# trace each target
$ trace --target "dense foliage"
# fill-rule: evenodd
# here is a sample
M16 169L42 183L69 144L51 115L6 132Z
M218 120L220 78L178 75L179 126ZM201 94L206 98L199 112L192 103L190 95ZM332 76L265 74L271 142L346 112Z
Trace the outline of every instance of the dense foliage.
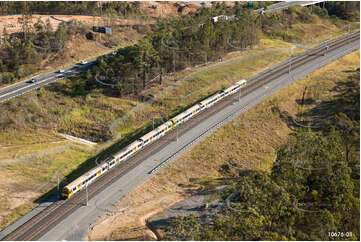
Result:
M30 24L29 19L29 15L24 15L19 21L22 26L23 32L9 35L5 28L3 32L3 44L1 49L0 47L0 84L12 83L18 79L30 75L38 70L42 61L52 54L62 53L66 41L70 39L70 37L78 33L84 34L85 30L83 26L77 22L61 23L55 31L53 29L49 22L44 23L40 19L33 25Z
M180 17L173 17L159 20L156 31L147 34L138 44L120 49L115 56L100 59L97 66L87 73L87 77L97 80L101 79L118 90L120 95L131 92L136 93L147 86L148 81L162 73L166 73L178 71L186 68L212 60L216 60L228 52L251 47L258 42L258 36L257 15L247 8L239 5L235 7L230 7L223 4L216 4L209 8L201 8L196 12ZM216 22L212 21L212 17L222 15L230 16L230 19L220 18ZM93 81L93 84L103 87L103 85Z
M60 14L83 15L99 15L103 10L106 14L107 11L114 11L120 16L129 16L134 14L139 13L139 3L135 2L105 2L101 3L94 1L54 1L40 2L42 1L27 2L15 1L17 2L7 1L2 1L0 4L0 15L6 15L23 14L24 4L29 9L31 13L36 14Z
M348 2L342 1L325 1L325 2L320 4L320 5L324 4L324 6L327 10L329 15L333 15L338 17L341 18L354 21L359 21L360 17L360 11L359 13L360 6L360 2L358 1L352 1Z
M329 18L327 9L316 6L309 8L294 6L282 12L267 14L257 14L246 6L237 4L233 7L218 2L207 8L201 8L197 11L181 17L172 17L165 19L159 19L156 30L150 33L136 45L124 48L118 51L116 55L99 60L98 65L86 74L88 79L87 85L89 89L96 87L107 88L120 96L131 93L137 94L148 86L150 80L157 81L160 73L170 73L210 61L221 60L222 56L229 52L249 48L258 43L261 31L271 38L281 38L286 41L301 41L303 36L288 33L287 29L298 23L313 23L316 19L316 15L322 18ZM212 21L213 16L228 16L228 18L218 18L218 21ZM348 4L344 4L347 9L351 9Z
M324 122L322 129L312 132L308 129L297 129L290 137L287 143L279 149L276 161L270 174L259 171L253 171L241 172L239 177L221 194L222 201L229 199L230 203L225 202L222 210L215 215L211 221L207 223L200 218L194 216L186 217L180 217L172 221L167 230L165 239L170 240L334 240L360 240L359 202L360 176L359 147L360 102L359 93L359 69L350 80L339 87L340 91L335 100L326 103L331 110L332 122ZM328 232L342 232L345 234L332 237Z

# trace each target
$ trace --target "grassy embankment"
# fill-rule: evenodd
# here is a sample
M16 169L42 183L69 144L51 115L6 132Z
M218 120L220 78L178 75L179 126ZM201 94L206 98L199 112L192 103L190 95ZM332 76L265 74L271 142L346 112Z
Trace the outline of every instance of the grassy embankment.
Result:
M96 155L97 151L81 145L68 144L67 142L56 144L51 144L49 150L49 142L64 141L54 131L68 133L98 142L110 137L108 125L127 112L140 102L122 98L110 97L103 94L102 90L91 90L83 96L74 96L73 91L82 79L76 77L60 81L53 85L14 99L2 105L3 114L0 119L1 126L0 143L10 148L0 149L1 163L6 164L1 169L3 176L3 185L0 192L7 195L1 203L1 226L5 226L18 217L30 208L30 202L44 192L55 186L54 179L55 168L62 167L67 164L66 169L62 169L62 174L67 175L76 169L78 174L94 165L93 161L87 163L79 169L80 164ZM232 58L241 57L229 64L222 63L219 67L211 67L206 71L197 73L187 80L183 82L160 98L154 103L135 113L125 122L118 126L117 131L124 136L145 127L149 127L152 117L166 116L193 102L215 91L237 79L246 78L266 68L287 58L290 54L289 49L292 44L279 40L263 39L260 45L251 50L239 53L233 53L224 58L224 62ZM196 68L178 73L173 77L166 79L162 86L157 86L148 91L154 95L169 85L174 84L174 80L180 80L188 74L204 68ZM13 209L9 210L9 208L19 196L18 187L25 187L24 191L33 191L35 187L46 185L43 189L23 198ZM313 40L323 40L328 38L329 30L317 32ZM285 49L261 52L267 48L281 48ZM51 176L51 184L47 185ZM335 33L338 29L335 24ZM22 145L17 147L11 147L15 145ZM195 93L189 96L185 95ZM16 150L15 154L12 150Z
M276 94L273 95L255 107L241 115L231 123L222 127L200 144L178 159L169 167L177 169L164 169L132 192L118 204L117 209L126 208L126 213L115 217L105 215L89 234L91 240L102 240L153 239L154 237L145 225L145 220L154 214L163 210L161 205L169 206L189 196L195 191L200 190L208 186L210 181L223 176L225 160L232 158L234 165L239 167L261 169L269 171L275 158L275 153L281 144L285 142L294 127L294 123L289 123L285 120L285 116L290 116L296 118L301 109L299 100L301 99L306 86L308 86L308 91L305 98L313 100L304 111L310 110L317 106L321 101L333 100L338 93L331 90L338 85L347 82L348 77L354 74L355 70L360 67L360 52L357 51L309 75ZM233 168L234 173L238 171Z

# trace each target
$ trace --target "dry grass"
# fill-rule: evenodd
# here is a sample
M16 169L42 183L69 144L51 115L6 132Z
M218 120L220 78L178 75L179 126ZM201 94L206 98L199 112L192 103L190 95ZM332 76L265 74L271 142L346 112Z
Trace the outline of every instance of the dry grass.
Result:
M162 204L169 206L190 194L189 189L194 190L201 188L202 181L212 180L213 178L223 176L221 167L228 158L232 158L235 166L269 170L275 157L276 150L287 138L291 130L281 118L278 112L272 111L275 107L284 112L294 115L298 112L298 105L296 101L302 93L305 84L310 85L316 83L317 85L313 87L319 94L320 99L325 100L332 98L335 93L329 92L338 82L344 82L350 74L344 70L354 70L360 67L360 51L357 51L315 72L296 83L273 95L238 117L231 123L220 128L204 141L175 161L169 168L165 168L134 190L118 204L118 208L127 207L126 213L116 216L104 216L99 222L89 233L89 240L99 240L108 239L112 240L143 239L150 239L146 236L148 228L140 223L140 218L149 217L151 213L160 209ZM181 171L170 169L173 167L188 169ZM247 126L252 126L252 128L243 128ZM199 182L190 182L195 180Z
M95 155L91 149L83 145L77 145L66 142L62 144L55 144L46 148L44 145L32 145L31 147L35 149L40 149L35 152L30 152L28 149L29 154L21 156L11 162L0 161L0 168L1 174L0 179L2 183L0 190L0 230L28 211L34 205L33 201L56 186L57 179L56 178L58 173L61 182L64 184L71 182L63 179L67 175L74 170L87 159ZM25 148L19 149L21 152L25 152Z

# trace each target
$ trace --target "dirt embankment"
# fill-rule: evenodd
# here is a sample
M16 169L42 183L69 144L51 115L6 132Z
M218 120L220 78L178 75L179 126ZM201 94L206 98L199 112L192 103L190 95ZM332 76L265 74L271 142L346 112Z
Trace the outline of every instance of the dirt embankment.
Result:
M190 2L176 1L142 1L139 6L140 10L143 14L138 16L133 16L127 19L120 18L117 20L117 24L122 25L143 25L155 23L155 19L151 19L154 18L181 15L189 14L187 13L191 12L195 12L199 8L203 6L206 7L210 7L213 5L209 2L195 1ZM32 24L36 23L39 19L44 22L49 21L53 28L56 29L60 22L67 22L73 20L79 21L85 24L94 25L104 22L104 18L96 16L68 15L32 15L31 20ZM0 16L0 35L5 27L8 33L21 32L21 25L18 20L23 16L17 15L11 16ZM233 6L235 2L226 2L227 5ZM144 16L152 18L147 20L139 18Z
M145 16L153 18L164 17L171 15L180 15L187 14L195 11L202 6L200 1L190 2L167 2L145 1L140 3L140 9L144 14ZM38 15L36 14L31 16L31 20L30 21L31 25L37 22L39 19L45 23L45 22L49 21L53 28L56 29L58 25L62 22L68 22L72 20L80 21L85 24L92 25L98 25L106 20L103 18L96 16L68 15ZM5 27L9 34L12 33L21 31L21 25L19 21L22 16L20 15L15 15L11 16L0 16L0 35ZM143 25L155 23L155 19L145 20L138 18L142 16L134 16L128 19L119 18L116 22L120 25ZM211 6L210 2L203 5L206 6Z

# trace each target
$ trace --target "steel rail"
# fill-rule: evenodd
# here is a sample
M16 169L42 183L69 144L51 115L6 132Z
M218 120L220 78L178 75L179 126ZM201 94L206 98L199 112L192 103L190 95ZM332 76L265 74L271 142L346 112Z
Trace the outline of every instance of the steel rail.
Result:
M60 221L64 219L84 203L86 196L85 191L82 190L66 201L60 200L51 205L43 211L32 218L4 238L4 240L35 240L41 237L47 231L57 225ZM173 129L160 139L144 148L141 152L137 153L126 162L111 170L102 176L93 183L89 185L88 189L89 199L95 196L97 192L102 190L112 183L116 181L120 176L125 174L138 165L149 155L162 149L169 143L169 140L176 137L176 133ZM202 112L177 128L180 135L190 129L203 120L222 109L226 106L231 104L234 100L238 99L238 93L235 93L212 106L211 108ZM271 81L271 80L288 72L289 63L287 60L283 65L273 69L261 76L251 79L246 88L242 88L242 96L246 95L256 89ZM324 48L316 47L306 55L303 55L294 59L292 63L293 69L318 57L319 55L324 53ZM357 32L339 40L329 43L329 47L328 52L352 41L359 39L359 33Z

